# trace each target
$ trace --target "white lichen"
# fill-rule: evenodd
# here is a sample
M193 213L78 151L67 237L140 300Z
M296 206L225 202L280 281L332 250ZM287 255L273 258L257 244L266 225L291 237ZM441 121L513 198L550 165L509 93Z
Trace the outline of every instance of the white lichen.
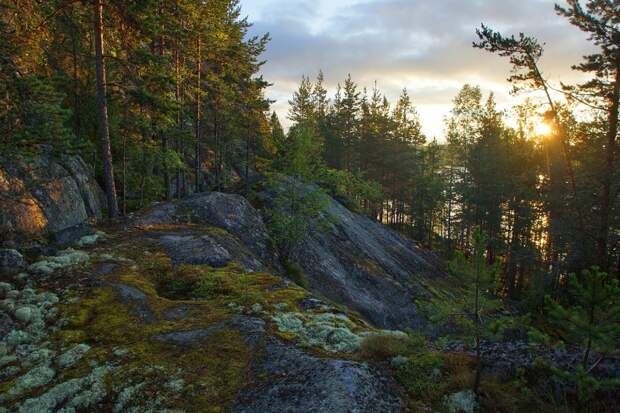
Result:
M370 336L383 335L402 337L407 337L406 333L400 331L384 330L358 331L359 327L344 314L329 313L302 313L284 312L273 315L272 320L276 322L279 331L292 334L300 340L302 346L315 347L320 347L329 352L340 352L351 353L359 350L363 341Z
M96 243L100 240L104 238L105 238L106 234L102 231L98 231L94 234L90 235L86 235L80 238L81 239L76 242L77 247L82 247L92 245Z
M446 408L449 413L473 413L476 409L477 404L476 399L474 392L470 390L462 391L444 397L444 404Z
M47 365L43 365L32 369L22 376L17 379L14 384L5 397L11 399L25 392L45 385L51 382L55 376L55 371Z
M77 409L85 409L94 405L101 401L106 395L104 379L109 369L106 367L97 367L91 373L86 376L69 380L55 386L40 396L26 400L19 408L19 413L49 413L56 412L61 404L65 403L65 412L75 411Z
M404 356L400 355L397 355L390 360L390 365L394 368L398 368L403 366L408 362L408 358Z
M251 307L251 313L254 314L259 314L263 311L263 307L262 305L258 303L254 303Z
M49 275L60 269L71 266L82 264L88 262L90 257L88 253L83 251L68 248L68 249L61 251L57 256L45 257L41 260L36 262L29 267L29 271L42 274Z
M55 363L61 368L65 368L72 367L78 361L82 358L84 354L90 350L90 346L86 344L82 343L72 348L59 356Z

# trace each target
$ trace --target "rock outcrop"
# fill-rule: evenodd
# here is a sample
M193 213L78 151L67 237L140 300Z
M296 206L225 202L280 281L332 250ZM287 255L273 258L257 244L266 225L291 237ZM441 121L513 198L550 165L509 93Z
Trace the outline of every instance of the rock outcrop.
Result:
M352 212L330 197L327 212L332 223L327 230L313 230L310 235L293 253L294 259L302 268L310 290L357 311L375 326L383 328L424 328L425 320L416 310L414 299L426 296L430 293L424 286L426 280L445 275L441 265L434 255L419 247L415 243L384 226ZM138 225L146 226L188 223L218 227L235 236L243 246L235 244L234 240L188 234L173 239L158 236L159 241L167 246L169 254L180 263L207 263L217 266L218 261L224 266L233 254L239 255L247 248L264 264L253 262L247 253L235 260L251 271L272 268L281 273L282 267L259 212L243 196L213 192L196 195L185 200L157 205L137 220Z
M390 229L363 216L352 212L330 197L326 212L333 223L327 230L312 230L310 234L293 253L294 260L302 267L310 290L357 311L377 327L402 329L409 328L419 329L425 326L425 319L417 313L414 299L429 296L425 281L443 277L446 272L437 258L411 240Z
M46 235L56 234L89 221L95 221L101 218L101 189L95 181L89 168L80 157L65 155L55 158L47 148L42 148L40 155L29 157L6 158L0 155L0 240L6 240L21 235Z
M268 234L261 216L246 199L239 195L212 192L210 193L198 194L180 201L169 203L164 203L157 205L137 219L137 225L144 226L168 225L182 223L188 223L220 228L233 235L260 259L265 266L273 268L280 272L282 268L278 258L278 254ZM224 254L222 250L226 250L229 255L236 252L229 246L224 245L226 241L218 241L211 235L209 240L195 240L185 239L184 242L196 244L202 242L210 245L210 248L202 248L204 260L208 260L204 253L212 252L218 255ZM214 244L219 244L221 249L214 248ZM201 251L198 245L195 251ZM214 256L213 259L220 259Z
M190 411L275 412L321 412L398 413L405 407L398 390L385 370L358 359L359 345L349 346L348 337L360 339L370 334L394 334L372 328L352 314L337 309L277 275L261 270L268 268L248 244L225 229L187 223L142 226L80 240L81 250L67 249L52 257L44 257L27 268L29 284L45 280L40 288L20 288L17 284L0 283L0 403L2 412L90 411L95 412ZM247 228L254 225L255 236L262 233L260 215L246 204L234 209L254 216L243 221ZM214 193L206 198L226 198L227 203L236 198ZM299 329L283 328L297 320L302 324ZM222 218L218 225L236 227L230 223ZM202 216L211 223L219 218ZM198 251L195 261L192 247Z
M0 249L0 273L7 272L17 272L25 267L25 261L22 255L17 251L13 249Z

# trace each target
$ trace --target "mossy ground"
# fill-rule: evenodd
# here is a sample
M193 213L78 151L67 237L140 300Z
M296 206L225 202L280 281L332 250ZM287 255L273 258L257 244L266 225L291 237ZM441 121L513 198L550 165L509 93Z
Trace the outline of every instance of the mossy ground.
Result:
M231 329L218 330L209 335L197 346L186 347L170 345L153 340L153 336L164 333L202 329L228 319L242 311L251 312L252 305L260 303L263 318L267 319L280 308L298 308L298 303L307 295L306 291L294 284L282 285L282 279L267 272L248 273L233 263L221 269L198 265L182 265L174 267L164 251L140 236L140 231L129 231L122 236L111 237L104 243L92 248L93 256L116 259L120 265L112 273L102 277L89 276L89 268L76 272L76 277L83 279L72 291L76 299L60 306L60 312L68 323L53 337L59 347L68 348L78 343L86 343L93 347L86 358L65 373L66 379L86 373L91 364L113 363L115 367L107 382L111 395L128 386L141 384L140 394L155 395L165 401L164 407L196 412L217 412L228 410L238 391L248 382L248 371L252 354L241 333ZM134 287L146 295L145 303L123 299L116 288L116 284ZM149 323L140 318L136 308L144 303L152 313L155 321ZM165 314L181 306L186 310L182 319L166 320ZM167 386L172 379L183 384L181 389ZM111 398L107 402L110 410L116 400ZM177 230L176 225L157 230Z
M58 381L86 376L95 365L107 365L111 367L105 383L109 393L102 410L111 412L120 392L132 386L140 387L133 405L147 404L153 400L161 400L161 407L194 412L222 412L228 410L240 389L251 380L249 368L253 355L241 332L233 329L217 330L205 337L199 345L183 347L155 341L152 337L164 333L202 329L223 321L243 312L264 318L268 332L285 340L299 340L294 334L279 331L271 319L276 314L284 312L303 312L299 304L308 294L303 288L282 282L282 278L266 272L248 273L233 262L222 269L198 265L182 265L174 267L164 251L146 238L141 229L122 230L106 229L110 234L106 240L87 248L93 258L90 265L81 269L73 268L61 276L50 279L49 288L65 288L63 304L59 305L60 315L68 321L53 337L56 347L63 351L83 342L92 348L76 365L59 373ZM374 336L363 344L361 351L354 353L327 352L320 348L304 349L321 357L340 358L368 362L392 374L410 411L442 411L444 395L472 388L474 376L473 360L466 355L440 353L421 337L411 333L407 339L387 336ZM538 401L518 380L503 382L484 378L481 385L484 406L497 412L554 411ZM143 303L122 298L114 284L121 284L135 288L145 295ZM351 320L353 331L372 330L358 315L344 308L332 305L332 310L341 311ZM102 261L112 261L117 264L114 271L104 276L96 275L93 270ZM198 228L186 225L166 225L153 229L163 232ZM146 322L137 311L141 305L146 305L153 316L152 322ZM171 319L165 315L182 306L184 310L183 318ZM49 386L24 394L18 401L42 394ZM391 365L390 360L399 355L407 361L399 366ZM432 289L438 297L445 293L443 288ZM261 304L258 314L251 309L254 304ZM204 232L224 230L201 227ZM7 382L0 389L9 388L13 382Z

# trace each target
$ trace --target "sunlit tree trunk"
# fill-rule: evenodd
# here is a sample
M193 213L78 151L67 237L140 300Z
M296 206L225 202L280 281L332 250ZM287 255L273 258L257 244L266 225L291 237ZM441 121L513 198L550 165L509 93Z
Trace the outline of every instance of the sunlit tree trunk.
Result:
M118 216L118 210L113 168L110 142L108 116L106 97L106 79L105 62L103 52L103 0L94 0L95 49L96 55L97 81L99 130L102 153L104 183L107 201L108 215L111 219Z

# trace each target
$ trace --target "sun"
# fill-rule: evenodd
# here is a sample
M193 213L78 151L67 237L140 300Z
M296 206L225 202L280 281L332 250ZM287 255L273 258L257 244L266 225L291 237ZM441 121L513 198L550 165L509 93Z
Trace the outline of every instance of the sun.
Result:
M546 122L540 122L535 125L534 130L535 134L539 136L546 136L551 134L552 132L552 127Z

